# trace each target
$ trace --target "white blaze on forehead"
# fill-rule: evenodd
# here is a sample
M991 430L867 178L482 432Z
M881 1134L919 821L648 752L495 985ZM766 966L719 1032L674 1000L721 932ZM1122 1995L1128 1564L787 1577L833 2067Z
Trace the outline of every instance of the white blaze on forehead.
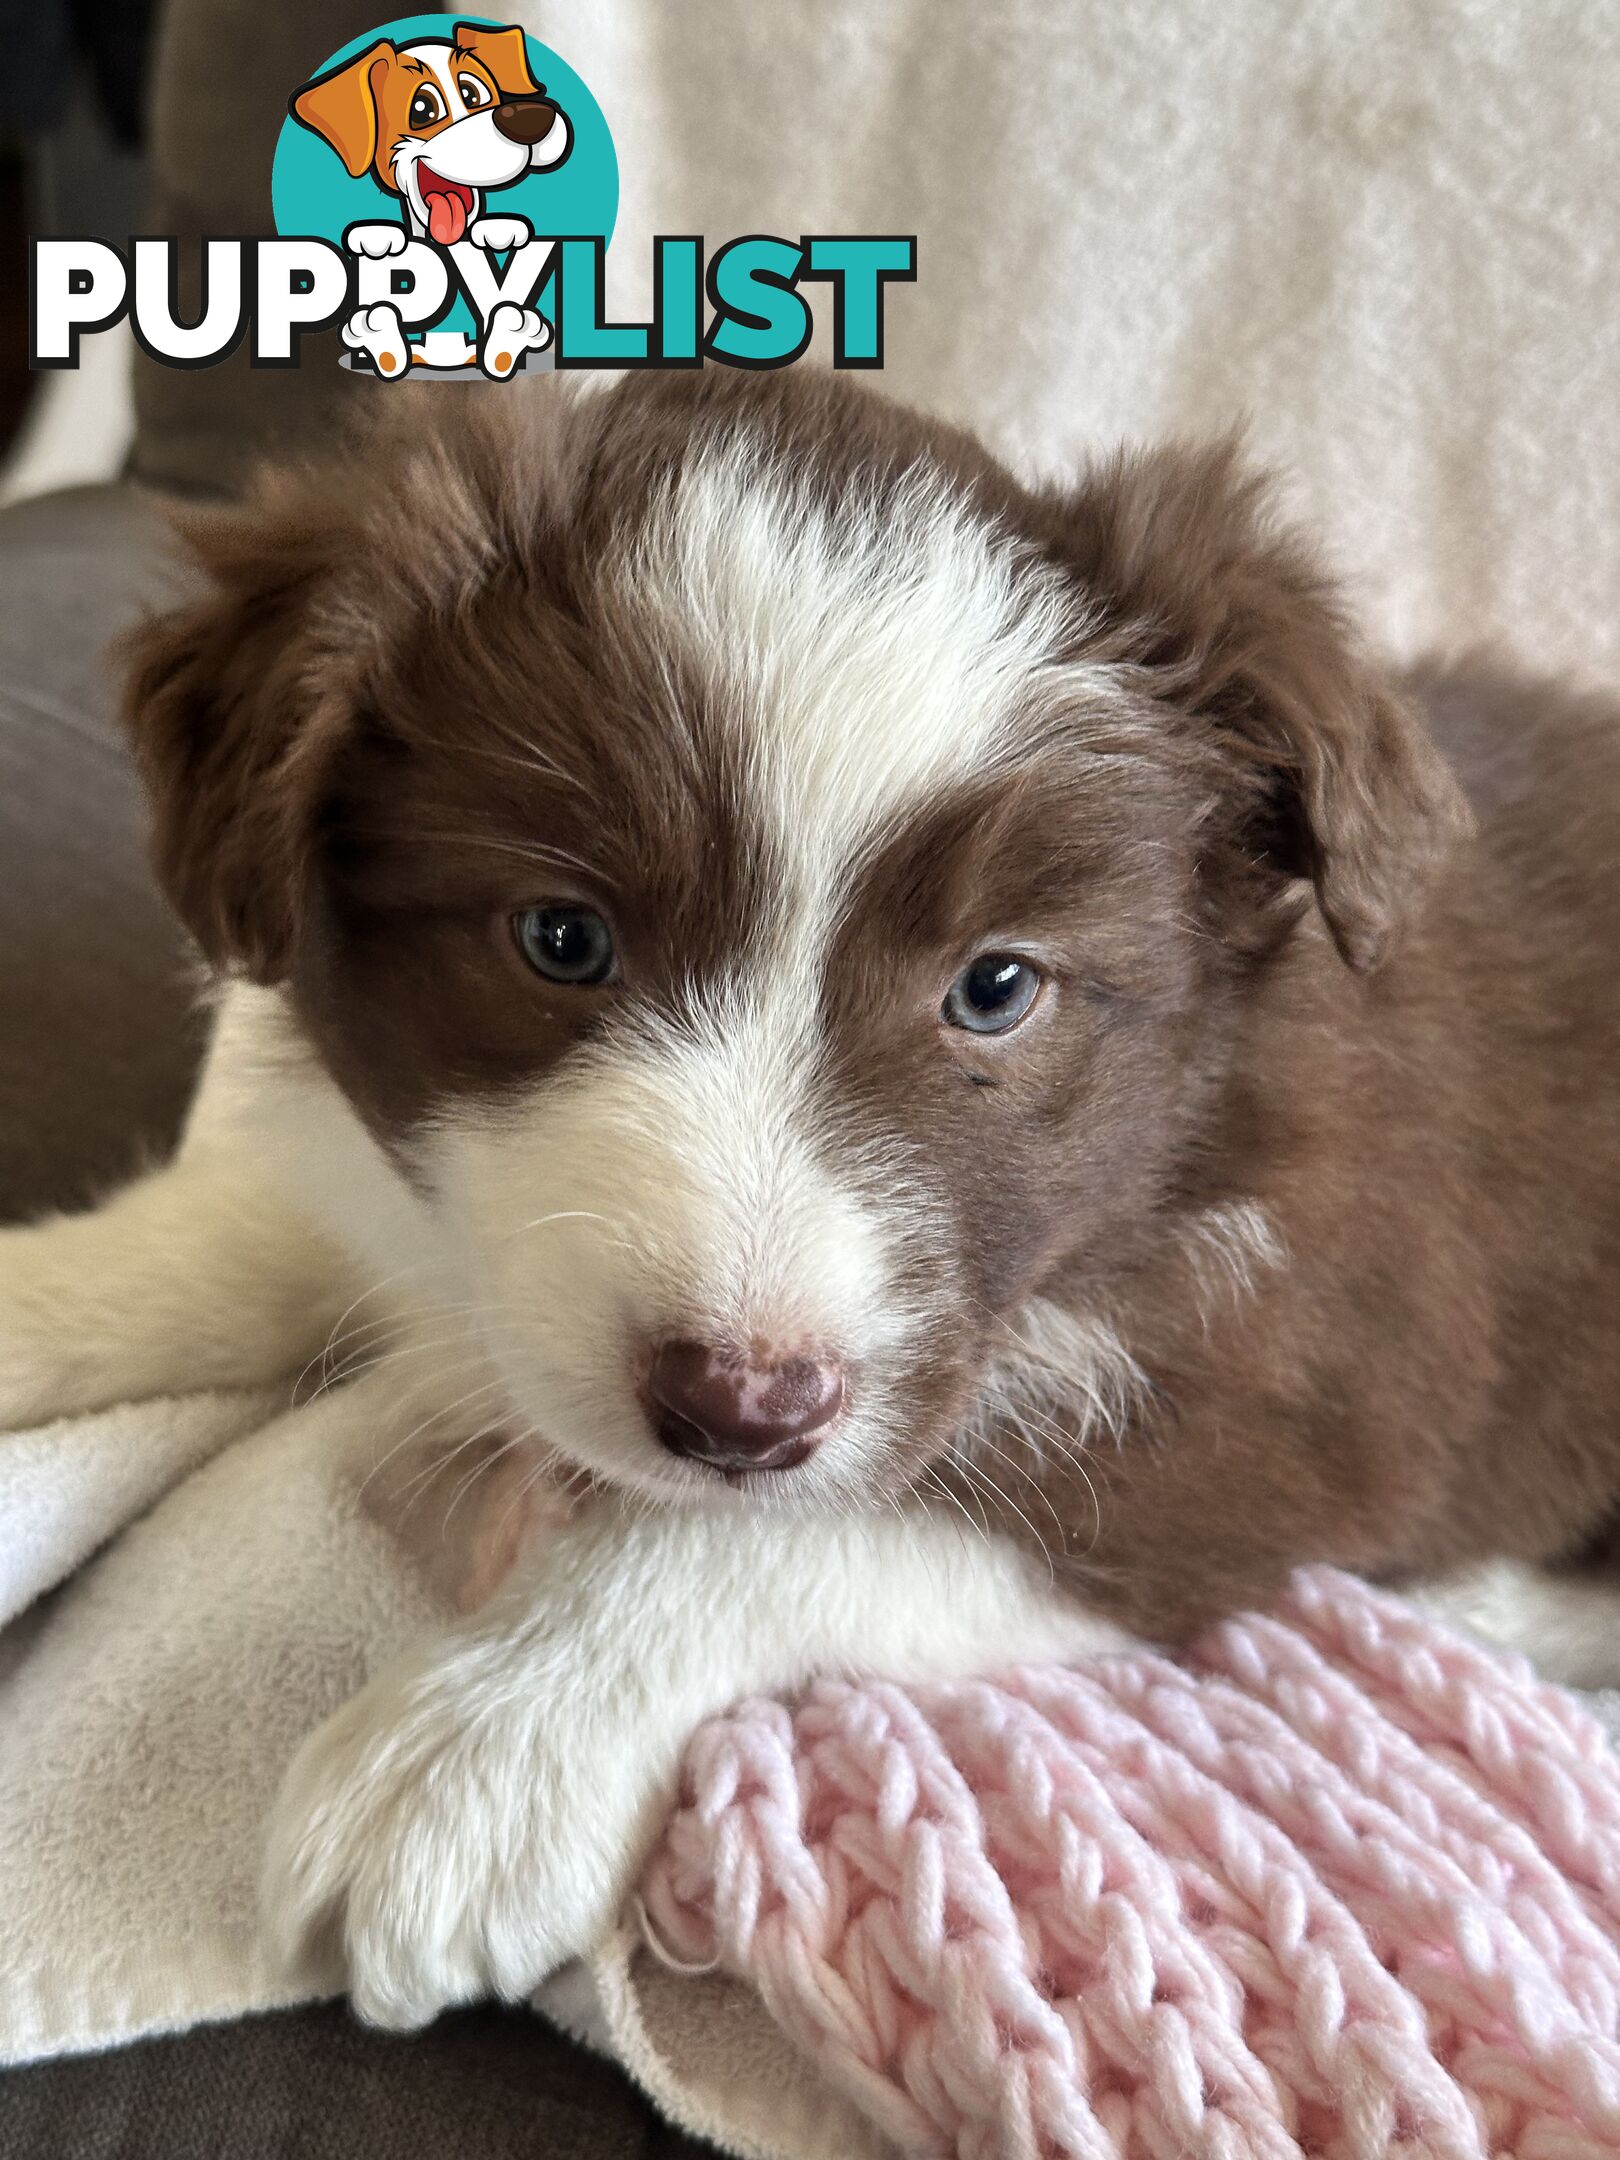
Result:
M745 800L778 873L771 921L746 925L730 977L708 984L678 1030L624 1048L617 1086L657 1100L657 1145L646 1165L644 1221L660 1224L668 1265L685 1268L688 1292L729 1326L814 1334L863 1356L905 1334L892 1267L901 1247L931 1236L903 1160L851 1159L860 1137L827 1129L814 1093L822 968L859 864L907 812L1016 748L1016 716L1038 678L1053 670L1072 613L1063 583L955 497L942 476L922 468L880 502L871 494L829 502L748 445L735 443L694 460L668 485L615 577L616 596L659 649L680 651L715 688L723 725L734 726ZM604 1059L589 1084L605 1085Z
M1036 678L1052 668L1073 612L1060 578L960 501L942 475L921 467L881 501L870 493L828 501L743 440L686 465L657 502L627 567L626 596L650 629L686 652L723 693L737 725L752 807L788 864L798 907L831 915L838 887L901 812L987 767L1011 747L1014 714Z

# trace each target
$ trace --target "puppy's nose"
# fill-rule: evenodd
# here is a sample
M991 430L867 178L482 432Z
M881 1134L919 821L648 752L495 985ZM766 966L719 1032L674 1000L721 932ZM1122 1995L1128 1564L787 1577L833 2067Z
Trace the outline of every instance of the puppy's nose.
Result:
M493 108L492 117L497 130L510 141L531 146L541 141L549 134L557 115L557 107L547 99L535 97L504 102Z
M661 1443L673 1453L723 1471L789 1470L806 1460L844 1404L846 1372L837 1360L810 1355L776 1358L722 1350L694 1341L671 1339L657 1346L646 1384L649 1412Z

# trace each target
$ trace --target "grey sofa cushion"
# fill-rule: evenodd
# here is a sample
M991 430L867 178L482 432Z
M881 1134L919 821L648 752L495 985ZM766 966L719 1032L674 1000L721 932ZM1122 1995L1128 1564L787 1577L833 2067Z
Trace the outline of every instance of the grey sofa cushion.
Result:
M97 2057L48 2063L0 2076L0 2151L11 2160L312 2160L654 2160L700 2160L707 2150L666 2127L609 2064L569 2044L529 2012L491 2009L453 2014L421 2034L404 2040L366 2031L340 2006L323 2006L194 2031Z
M144 860L144 821L137 784L114 721L115 688L104 654L108 638L165 583L161 512L130 487L74 490L0 513L0 1221L79 1202L173 1140L199 1051L193 980L181 933L153 887Z

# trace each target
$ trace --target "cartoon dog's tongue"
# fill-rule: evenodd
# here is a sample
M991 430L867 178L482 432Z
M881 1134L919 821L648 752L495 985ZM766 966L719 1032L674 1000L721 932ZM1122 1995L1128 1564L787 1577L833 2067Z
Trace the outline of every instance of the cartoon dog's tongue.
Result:
M459 183L445 180L428 168L418 167L418 177L428 218L430 237L440 246L451 246L460 241L465 233L472 200L471 191Z

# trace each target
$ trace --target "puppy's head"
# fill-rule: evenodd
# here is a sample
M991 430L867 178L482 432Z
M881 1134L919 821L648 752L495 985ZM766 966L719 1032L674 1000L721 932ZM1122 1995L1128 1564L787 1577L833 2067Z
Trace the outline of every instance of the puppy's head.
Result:
M558 384L414 412L352 468L281 488L197 535L209 593L140 633L129 702L168 892L215 963L285 987L332 1073L433 1212L443 1249L519 1414L595 1472L648 1490L818 1496L892 1489L943 1451L1053 1288L1083 1313L1086 1286L1142 1257L1195 1151L1243 1005L1314 899L1348 971L1375 966L1458 819L1450 781L1408 712L1358 661L1314 568L1225 450L1116 459L1066 491L1024 492L975 447L833 377L644 377L592 394ZM1086 1329L1030 1354L1087 1359Z
M294 93L291 114L336 149L354 178L369 171L380 187L406 200L421 228L444 246L462 240L483 192L511 184L532 167L556 167L572 147L568 119L532 77L522 30L461 23L450 38L418 41L402 49L385 40Z

